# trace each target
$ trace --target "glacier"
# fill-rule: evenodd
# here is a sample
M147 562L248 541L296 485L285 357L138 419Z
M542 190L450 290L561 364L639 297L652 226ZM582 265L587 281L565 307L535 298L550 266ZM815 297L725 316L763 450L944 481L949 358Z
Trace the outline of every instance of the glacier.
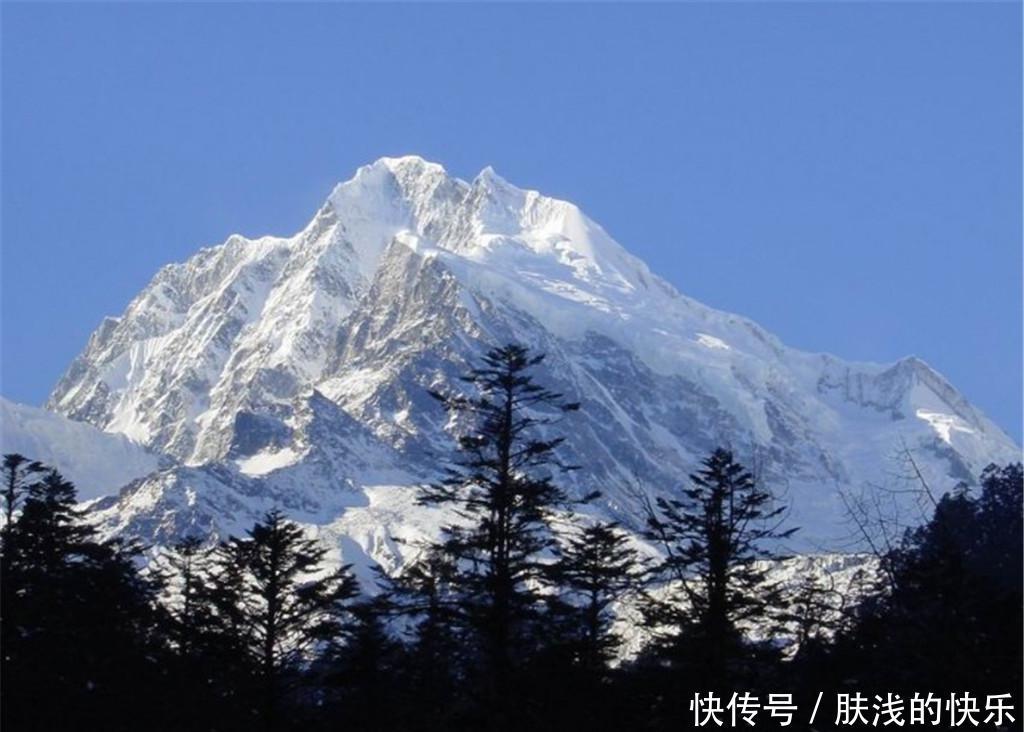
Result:
M547 354L537 378L582 406L565 428L564 458L586 467L565 479L574 493L603 492L589 511L639 529L641 496L667 495L677 490L704 455L719 444L730 448L790 506L790 524L801 527L791 548L804 553L834 550L850 538L842 496L871 490L900 491L920 476L939 492L975 478L987 464L1020 460L1020 448L937 372L915 356L888 364L860 363L790 348L749 319L710 308L675 290L571 203L516 187L488 167L470 182L458 179L437 164L411 156L379 159L336 186L305 228L293 236L250 239L237 235L160 270L120 316L104 319L46 401L54 445L67 441L67 424L123 440L156 462L122 460L125 472L108 474L105 490L89 477L90 511L103 530L162 544L189 533L238 533L275 505L328 541L337 560L394 569L406 561L404 540L434 535L445 518L415 503L416 486L436 477L458 430L426 390L460 387L459 377L486 347L516 341ZM4 408L3 448L16 443L21 426ZM909 493L901 506L910 518L928 509ZM37 439L37 459L51 455Z

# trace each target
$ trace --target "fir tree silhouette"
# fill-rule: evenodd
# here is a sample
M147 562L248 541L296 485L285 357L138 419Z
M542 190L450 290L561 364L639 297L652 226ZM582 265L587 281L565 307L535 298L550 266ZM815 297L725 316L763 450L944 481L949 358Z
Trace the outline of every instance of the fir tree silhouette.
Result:
M535 382L531 372L543 361L543 355L532 355L527 348L514 344L490 350L462 380L473 387L472 395L432 393L450 413L458 416L468 431L458 438L458 453L444 480L422 490L420 503L452 507L461 521L444 527L444 538L437 549L450 558L453 569L452 583L459 598L460 614L477 639L486 682L483 697L489 724L500 729L509 725L514 706L511 684L514 670L531 648L531 627L543 605L536 586L545 579L541 554L555 546L550 525L554 511L571 505L567 494L553 482L553 472L575 469L559 461L556 451L564 438L551 435L551 427L579 406Z
M319 648L343 638L344 627L350 616L351 602L359 593L358 585L347 564L323 576L323 560L327 550L314 540L305 537L302 529L277 510L272 510L250 529L245 538L233 537L222 543L217 552L212 603L222 625L222 631L237 643L259 678L259 716L264 729L275 730L281 726L280 709L298 674Z
M690 486L683 489L681 498L659 498L649 511L646 535L662 547L665 557L655 569L655 578L669 582L667 598L649 597L645 607L645 621L660 637L661 648L676 663L698 667L705 684L727 685L742 671L740 667L751 651L743 636L743 625L752 621L768 627L783 614L787 604L781 585L768 579L769 562L781 559L776 543L791 536L797 529L781 527L786 511L727 450L717 449L703 461L701 469L690 476Z
M600 675L613 658L622 638L610 630L613 619L612 604L638 592L645 574L637 553L630 544L629 536L615 523L595 523L574 530L564 541L559 552L559 560L550 567L550 582L558 591L558 612L563 615L567 638L575 661L590 673Z
M119 540L99 541L94 529L82 520L73 485L52 469L25 487L18 512L3 533L4 571L2 593L4 599L2 673L2 709L4 729L127 729L126 715L134 715L141 724L152 718L153 692L160 670L156 661L162 650L156 583L140 574L136 562L141 550L136 544ZM17 470L24 461L5 460L5 469Z

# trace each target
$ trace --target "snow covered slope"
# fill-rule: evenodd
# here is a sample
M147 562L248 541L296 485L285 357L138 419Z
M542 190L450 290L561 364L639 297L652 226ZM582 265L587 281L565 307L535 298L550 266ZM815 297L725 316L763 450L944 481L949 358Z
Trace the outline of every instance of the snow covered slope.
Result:
M388 563L397 552L387 536L415 525L428 532L437 522L412 505L413 485L431 478L452 444L449 424L425 389L460 385L457 378L486 346L518 340L548 354L539 378L583 404L565 443L566 458L585 465L569 487L605 492L599 510L631 524L637 520L637 491L672 493L709 449L729 445L790 503L805 547L832 546L845 532L840 494L898 480L906 451L939 490L973 478L987 463L1020 459L1015 444L930 367L914 357L891 364L856 363L791 349L748 319L711 309L677 292L573 205L513 186L488 168L468 183L417 157L383 158L336 187L309 224L293 237L235 237L161 270L119 318L106 318L53 391L47 408L171 455L178 464L154 474L99 508L108 527L162 540L187 530L231 529L277 503L352 551Z
M116 494L119 488L133 480L149 475L160 467L161 459L152 452L121 435L106 433L90 425L74 421L44 410L14 403L0 396L0 454L19 453L56 468L77 486L79 498L84 501L102 496Z

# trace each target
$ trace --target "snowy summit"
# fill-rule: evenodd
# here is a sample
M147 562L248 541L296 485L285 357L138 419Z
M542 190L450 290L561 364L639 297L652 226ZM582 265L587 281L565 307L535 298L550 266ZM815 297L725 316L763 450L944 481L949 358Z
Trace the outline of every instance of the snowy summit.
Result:
M292 237L235 237L162 269L119 317L105 319L55 388L46 406L52 412L131 439L160 459L151 472L122 487L115 478L93 510L109 532L128 531L158 542L192 531L233 531L250 524L266 509L277 505L330 540L347 561L395 566L404 560L391 536L434 532L438 519L414 504L415 485L436 475L438 456L451 454L453 429L425 390L451 385L487 346L516 340L548 355L538 379L583 404L566 434L565 459L587 465L569 483L578 492L600 489L604 497L596 510L636 526L638 485L653 495L674 492L703 455L719 444L729 446L790 502L805 547L827 544L845 535L840 495L897 480L908 453L935 486L973 480L989 462L1005 463L1018 458L1018 447L937 372L915 357L888 364L857 363L791 349L747 318L711 309L677 292L574 205L514 186L488 167L470 182L450 176L442 166L413 156L378 160L335 188L307 226Z

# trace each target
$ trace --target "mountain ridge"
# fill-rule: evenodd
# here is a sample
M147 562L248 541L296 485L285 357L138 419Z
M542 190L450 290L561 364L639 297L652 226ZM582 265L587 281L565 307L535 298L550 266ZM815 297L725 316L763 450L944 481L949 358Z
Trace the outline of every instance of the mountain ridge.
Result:
M451 387L485 347L515 340L549 355L539 376L583 404L583 416L565 444L569 457L592 468L585 480L606 491L602 511L628 523L637 522L635 483L660 496L674 489L704 452L721 443L730 446L789 494L812 544L835 541L842 507L837 493L891 479L893 453L910 449L936 485L971 479L990 461L1007 462L1018 456L1017 446L937 372L914 356L887 365L857 362L791 349L751 320L704 306L662 280L574 205L514 186L487 168L469 183L418 157L380 159L334 189L306 227L292 237L231 237L179 264L164 266L118 318L105 319L54 389L48 409L120 434L171 457L177 465L145 479L101 510L112 531L136 531L166 541L185 524L210 532L236 522L216 515L229 502L232 514L255 515L270 495L306 508L308 522L323 529L351 508L345 503L356 494L430 480L455 431L426 396L429 388ZM177 513L192 518L164 522L152 518Z

